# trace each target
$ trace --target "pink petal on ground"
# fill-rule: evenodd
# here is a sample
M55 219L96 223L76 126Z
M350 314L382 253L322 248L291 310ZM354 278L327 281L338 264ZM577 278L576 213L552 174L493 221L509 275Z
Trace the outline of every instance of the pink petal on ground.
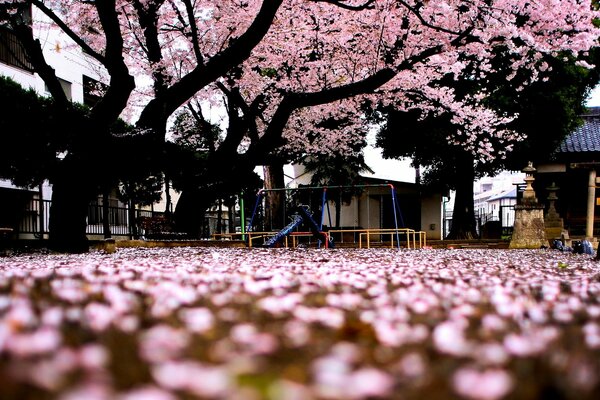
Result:
M425 359L418 353L413 353L415 352L404 355L397 365L398 371L403 375L409 378L415 378L420 377L424 375L427 367Z
M81 365L85 368L90 369L100 369L106 366L109 360L109 354L107 350L102 346L97 344L90 344L81 348L79 352L79 361Z
M211 311L207 308L201 307L191 308L183 309L179 311L179 316L183 321L186 325L189 330L196 333L200 333L205 332L209 330L213 327L214 323L214 317Z
M134 389L127 392L121 394L116 397L117 400L175 400L178 398L170 392L164 390L153 386L147 386L140 388Z
M47 327L43 327L31 333L18 334L14 334L6 339L5 347L15 356L25 357L52 352L58 348L62 341L62 337L59 331L53 328Z
M179 356L190 341L189 333L181 329L173 328L167 325L159 325L151 328L142 335L139 343L140 349L140 354L143 359L150 362L163 362Z
M95 302L89 304L85 307L84 312L85 318L88 325L91 329L98 332L106 330L110 326L117 316L116 312L109 306L101 303Z
M363 368L352 373L348 379L348 383L350 386L348 393L349 397L359 399L377 397L385 397L390 395L394 385L394 381L390 375L384 372L374 368Z
M184 362L169 362L158 365L152 369L152 374L157 383L163 387L176 390L184 390L203 397L223 397L229 392L232 383L229 375L225 369L211 366L206 366L201 363L190 361Z
M454 375L452 379L453 388L455 392L462 396L470 399L485 400L493 400L502 398L509 393L513 389L514 383L513 379L509 373L503 370L495 369L480 372L471 368L464 368L457 371Z
M93 383L85 383L81 385L69 390L61 395L58 399L61 400L111 400L114 398L109 388L101 384Z
M458 320L456 321L447 321L436 326L433 332L433 341L438 351L452 355L461 356L468 354L472 347L466 339L464 335L465 323L461 322L465 320Z

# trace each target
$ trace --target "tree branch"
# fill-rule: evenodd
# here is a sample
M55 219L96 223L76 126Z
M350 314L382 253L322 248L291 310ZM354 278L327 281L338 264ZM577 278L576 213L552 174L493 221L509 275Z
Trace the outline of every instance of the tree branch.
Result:
M330 4L334 5L343 9L354 11L359 11L367 9L371 9L373 4L377 0L367 0L362 4L357 5L347 4L347 1L341 0L309 0L316 3L321 2Z
M185 5L188 16L188 21L191 31L191 39L194 51L195 57L199 64L203 64L204 60L199 44L198 39L199 35L198 34L198 29L197 25L195 21L194 12L193 6L190 0L183 0L184 5Z
M229 101L239 108L244 115L248 129L248 135L252 143L259 139L258 134L258 128L255 121L256 115L255 110L258 106L254 102L249 106L238 90L229 90L225 85L220 82L215 83L219 89L225 93Z

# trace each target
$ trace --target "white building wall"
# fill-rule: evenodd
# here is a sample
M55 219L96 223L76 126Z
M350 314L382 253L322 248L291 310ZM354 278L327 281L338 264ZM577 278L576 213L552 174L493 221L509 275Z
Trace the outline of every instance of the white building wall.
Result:
M425 231L428 240L438 240L442 239L442 199L441 195L437 194L426 197L424 195L421 200L421 230Z

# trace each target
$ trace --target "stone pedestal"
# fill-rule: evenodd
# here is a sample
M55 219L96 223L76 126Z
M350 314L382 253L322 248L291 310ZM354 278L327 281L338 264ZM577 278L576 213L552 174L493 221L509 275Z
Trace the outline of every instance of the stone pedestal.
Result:
M517 205L515 208L515 219L513 232L509 248L514 249L538 249L544 246L548 247L548 242L546 238L546 233L544 219L544 211L543 207L536 205Z
M522 171L526 173L525 181L526 187L520 204L515 206L515 220L512 237L509 246L512 249L538 249L542 247L548 247L548 242L546 238L546 233L544 219L544 207L539 205L532 184L535 179L533 176L535 169L531 163Z

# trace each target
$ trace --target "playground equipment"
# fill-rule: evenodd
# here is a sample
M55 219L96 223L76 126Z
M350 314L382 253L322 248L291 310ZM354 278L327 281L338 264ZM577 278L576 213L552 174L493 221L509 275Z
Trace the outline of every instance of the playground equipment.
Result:
M317 238L317 247L324 243L326 248L333 244L332 239L334 235L343 239L346 234L358 239L358 244L362 248L363 238L368 248L371 244L371 236L382 238L389 235L391 246L400 249L400 242L405 240L407 248L423 247L426 243L425 232L419 232L405 227L397 197L396 190L392 184L373 185L304 187L280 189L263 189L259 191L250 222L243 232L250 247L254 246L253 241L262 239L264 242L263 246L271 247L285 240L290 236L295 244L296 238L300 236L311 236ZM274 234L268 228L261 231L254 229L260 224L257 217L259 208L267 194L277 191L300 193L304 191L320 192L320 220L318 224L310 213L310 206L294 206L293 209L296 213L289 224ZM331 229L332 223L328 195L334 189L338 189L341 197L341 190L365 190L367 194L366 208L362 211L366 216L366 227L355 226L336 229ZM373 188L379 188L380 192L388 189L391 200L393 224L393 228L385 228L381 226L373 228L370 221L371 214L377 212L381 220L382 216L383 203L379 202L379 209L373 211L370 207L370 196L368 191ZM295 231L304 221L309 225L311 232L299 232ZM324 230L324 222L327 214L329 226Z
M325 245L325 248L333 247L333 239L325 232L321 231L322 227L319 227L313 218L308 207L304 205L297 206L297 214L293 216L293 221L263 244L263 247L274 247L286 237L291 234L292 234L293 230L300 226L304 221L308 224L314 237L316 238L319 244L319 248L322 241Z

